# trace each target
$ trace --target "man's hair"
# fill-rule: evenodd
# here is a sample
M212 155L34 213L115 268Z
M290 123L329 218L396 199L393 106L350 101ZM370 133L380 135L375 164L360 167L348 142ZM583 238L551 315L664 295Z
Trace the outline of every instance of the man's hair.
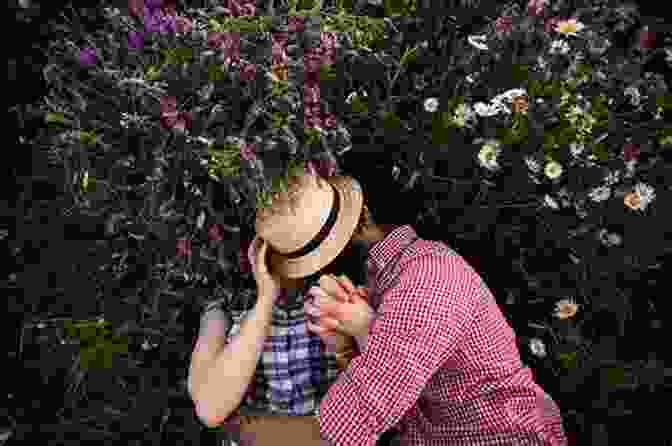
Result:
M356 153L351 155L349 151L344 157L342 164L342 175L354 177L361 185L364 193L364 198L373 220L377 224L385 224L394 226L413 225L422 209L423 203L420 187L416 186L410 190L404 190L404 182L395 180L393 176L393 170L395 166L395 160L388 154L380 155L376 154L372 155L365 153ZM396 165L403 171L403 167Z

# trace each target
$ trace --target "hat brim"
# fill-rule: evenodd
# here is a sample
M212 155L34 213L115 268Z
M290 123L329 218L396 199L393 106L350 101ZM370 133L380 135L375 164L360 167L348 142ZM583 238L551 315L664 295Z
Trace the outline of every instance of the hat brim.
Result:
M315 273L331 263L344 249L352 237L359 221L364 199L361 185L353 178L345 176L335 176L324 179L335 187L340 196L340 209L334 225L325 239L316 249L302 257L289 259L271 249L268 254L270 270L281 277L293 279L303 278ZM258 235L252 243L256 242L259 237Z

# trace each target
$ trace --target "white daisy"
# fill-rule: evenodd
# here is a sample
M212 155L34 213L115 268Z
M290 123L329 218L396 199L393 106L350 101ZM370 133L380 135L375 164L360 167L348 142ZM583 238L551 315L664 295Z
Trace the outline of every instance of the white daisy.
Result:
M486 40L486 36L484 35L475 35L471 36L467 36L469 37L467 39L470 44L478 49L485 51L486 51L490 48L485 44Z
M547 177L551 179L555 179L557 178L562 174L563 170L562 166L558 163L554 161L550 161L552 162L547 163L545 167L544 172Z
M484 117L488 117L497 115L501 111L498 107L491 105L486 104L482 102L477 102L474 106L474 110L479 116Z
M546 206L556 210L559 209L559 205L556 200L551 197L547 194L544 197L544 203Z
M585 146L582 144L571 143L570 145L570 149L572 156L577 157L585 150Z
M468 104L461 104L454 110L453 121L460 127L464 127L469 122L473 121L475 117L475 113L472 109Z
M437 98L429 98L424 101L424 107L427 112L433 113L437 111L438 110L439 102Z
M609 233L606 229L602 229L598 232L597 236L601 243L608 247L619 246L622 242L621 236L615 233Z
M634 159L627 162L626 163L626 172L624 176L626 178L632 178L634 175L635 169L636 163L637 165L637 160Z
M656 195L653 187L652 187L640 182L635 187L635 192L637 192L640 198L640 209L645 210L651 202L655 199Z
M620 178L620 173L622 173L618 170L614 170L616 171L610 172L605 176L604 181L607 186L612 186L618 182Z
M524 160L529 169L535 173L539 173L541 169L541 166L539 162L532 157L530 156L525 156Z
M495 140L490 139L483 144L478 156L479 161L482 166L489 170L493 170L499 167L497 160L498 155L501 151L499 142Z
M495 102L502 102L500 101L505 100L510 103L512 99L516 97L523 96L527 96L527 92L523 89L512 89L495 97L496 98L492 101Z
M568 43L563 40L556 40L551 43L551 46L549 50L549 53L554 55L559 54L566 54L570 51L570 47Z
M631 105L635 106L639 106L640 104L640 100L641 96L639 91L636 87L630 86L625 89L624 94L624 95L629 97Z
M611 194L611 189L607 186L600 186L592 189L588 194L591 199L596 202L601 202L610 198Z
M540 357L542 358L546 356L546 348L544 343L541 339L537 338L532 338L529 344L531 352L536 356Z

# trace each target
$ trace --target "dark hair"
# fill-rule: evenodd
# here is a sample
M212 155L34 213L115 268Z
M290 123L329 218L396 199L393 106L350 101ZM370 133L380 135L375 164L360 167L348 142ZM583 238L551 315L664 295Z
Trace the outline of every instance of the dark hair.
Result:
M409 177L403 163L396 163L394 158L388 154L353 153L349 152L344 155L341 167L341 174L353 177L362 185L365 201L375 223L397 226L412 225L416 223L416 218L424 206L419 184L409 190L403 189ZM400 170L399 180L395 180L394 173L395 166Z

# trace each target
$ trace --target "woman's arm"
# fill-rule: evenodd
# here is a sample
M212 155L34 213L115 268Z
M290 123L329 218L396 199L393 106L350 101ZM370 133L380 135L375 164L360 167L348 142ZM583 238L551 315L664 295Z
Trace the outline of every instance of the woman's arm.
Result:
M215 317L206 324L205 333L192 354L189 381L189 391L195 403L197 415L209 427L216 427L226 420L240 404L255 372L257 363L263 349L264 342L271 326L273 299L260 295L255 306L242 323L239 334L226 343L226 336L223 332L224 324Z

